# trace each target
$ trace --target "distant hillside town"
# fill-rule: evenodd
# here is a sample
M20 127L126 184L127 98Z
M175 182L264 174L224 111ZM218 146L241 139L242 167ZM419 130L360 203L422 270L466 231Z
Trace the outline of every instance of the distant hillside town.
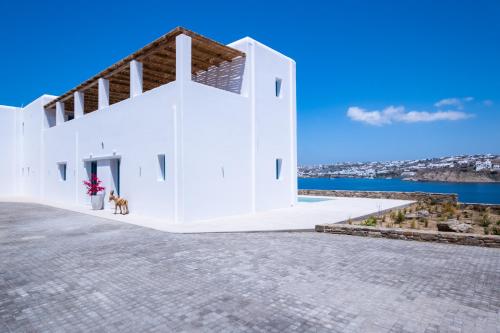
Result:
M298 176L304 178L338 178L342 177L361 178L401 178L405 180L418 181L474 182L500 182L500 155L486 154L481 155L466 155L414 160L393 161L379 162L348 162L332 164L326 164L307 166L299 166L298 172Z

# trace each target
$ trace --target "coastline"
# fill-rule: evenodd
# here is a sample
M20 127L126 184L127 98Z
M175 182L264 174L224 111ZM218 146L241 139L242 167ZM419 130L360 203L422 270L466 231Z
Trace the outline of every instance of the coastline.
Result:
M402 178L397 178L402 180L403 181L413 182L432 183L442 183L463 184L500 184L500 181L490 180L479 181L477 180L460 180L462 181L454 180L440 180L422 179Z
M432 179L427 179L408 177L363 177L361 176L357 177L347 176L329 176L301 177L299 175L298 179L368 179L366 180L373 179L386 180L397 179L403 181L411 182L432 183L438 183L471 184L500 184L500 180L494 180L490 179L486 180L454 180Z

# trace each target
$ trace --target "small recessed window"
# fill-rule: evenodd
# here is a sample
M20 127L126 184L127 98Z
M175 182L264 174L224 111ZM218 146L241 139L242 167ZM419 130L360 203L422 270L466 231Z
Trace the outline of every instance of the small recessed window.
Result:
M277 97L281 97L282 85L282 79L278 78L276 78L275 81L275 96Z
M66 181L67 168L67 164L65 163L58 163L59 177L60 180L62 181Z
M158 181L165 181L166 179L166 161L165 154L158 154L158 171L159 169L158 176Z
M276 172L275 177L276 175L276 180L278 180L282 179L282 160L283 159L280 158L276 159L276 164L275 166L276 170L275 170Z

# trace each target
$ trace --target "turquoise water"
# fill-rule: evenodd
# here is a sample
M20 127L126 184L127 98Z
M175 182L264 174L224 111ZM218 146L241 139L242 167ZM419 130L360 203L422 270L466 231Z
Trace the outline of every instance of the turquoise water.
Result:
M315 202L319 202L331 200L332 199L325 198L311 197L307 197L299 196L298 198L298 202L306 202L310 203Z
M427 192L442 193L454 193L458 194L459 202L500 204L500 183L458 183L436 182L422 182L404 181L400 179L373 179L351 178L336 178L332 179L324 178L298 178L298 185L299 189L343 190L387 191Z

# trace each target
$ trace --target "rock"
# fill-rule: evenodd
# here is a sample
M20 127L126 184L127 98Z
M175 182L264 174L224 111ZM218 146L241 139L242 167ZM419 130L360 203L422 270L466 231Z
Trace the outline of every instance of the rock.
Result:
M429 217L430 214L429 211L425 210L420 210L416 212L417 216L420 217L426 218Z
M420 210L414 213L407 214L406 217L407 219L418 218L425 218L429 217L430 213L426 210Z
M464 223L460 223L456 225L455 224L454 228L457 232L466 233L468 233L472 231L473 229L471 225Z
M467 233L471 231L472 231L472 226L466 223L461 223L457 220L453 219L451 219L445 222L441 222L437 223L437 227L439 231L450 232L454 232Z

